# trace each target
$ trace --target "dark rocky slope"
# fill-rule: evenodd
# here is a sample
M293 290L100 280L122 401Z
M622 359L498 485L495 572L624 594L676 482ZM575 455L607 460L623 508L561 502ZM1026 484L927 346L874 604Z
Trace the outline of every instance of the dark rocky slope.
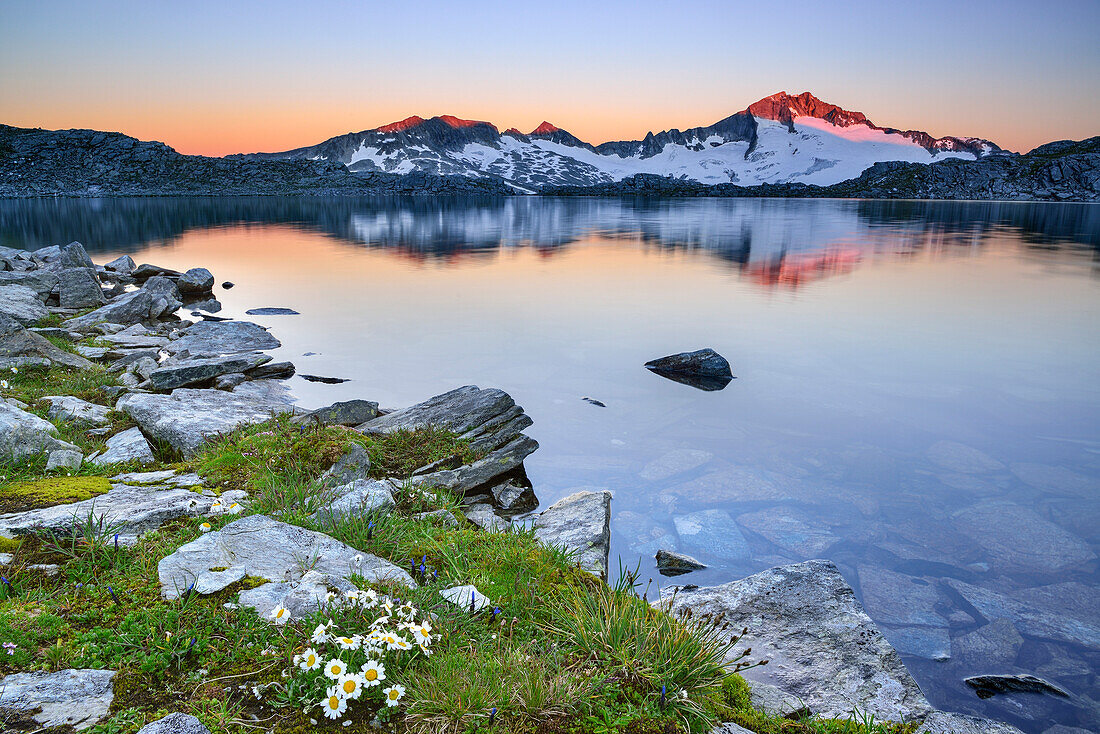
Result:
M729 184L706 185L691 181L641 174L612 183L589 186L545 187L539 193L558 196L778 197L996 200L1100 201L1100 136L1080 141L1058 141L1041 146L1023 155L992 155L973 161L950 159L928 165L916 163L889 162L879 163L864 171L859 177L825 187L803 184L770 184L746 187Z
M161 143L143 141L118 133L83 130L48 131L0 125L0 197L75 196L225 195L347 195L456 193L507 194L513 190L498 179L414 173L404 176L379 172L352 173L340 163L308 160L265 160L184 155Z

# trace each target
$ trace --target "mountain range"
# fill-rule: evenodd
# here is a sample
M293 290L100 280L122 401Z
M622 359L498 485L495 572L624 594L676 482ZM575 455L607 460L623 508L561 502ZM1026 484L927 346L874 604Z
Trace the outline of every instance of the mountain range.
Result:
M826 103L808 92L796 95L779 92L709 126L647 134L643 139L590 144L546 121L527 134L511 127L501 133L494 124L446 115L428 118L414 116L380 127L333 137L316 145L281 152L247 154L238 157L253 160L309 160L341 163L352 172L423 173L500 179L522 191L533 192L548 186L589 186L612 183L637 174L650 174L699 183L748 185L798 183L826 186L856 177L877 162L931 163L952 158L971 160L1005 152L989 140L970 137L934 137L923 131L880 127L863 114Z

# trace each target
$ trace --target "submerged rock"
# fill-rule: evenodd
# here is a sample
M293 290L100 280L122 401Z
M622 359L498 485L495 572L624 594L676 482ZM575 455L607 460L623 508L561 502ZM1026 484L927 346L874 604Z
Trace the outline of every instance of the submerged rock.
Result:
M838 543L841 539L819 522L803 512L789 508L777 507L744 514L737 517L738 524L760 535L779 547L799 557L810 558L820 556L829 548Z
M751 660L768 659L768 665L747 670L741 674L754 686L763 684L802 702L817 716L846 718L854 708L881 720L906 721L925 716L933 710L896 653L861 607L853 591L831 561L813 560L765 571L734 582L710 588L673 587L662 590L661 605L678 614L690 608L696 616L704 614L722 615L735 628L748 627L740 648L752 647Z
M566 497L539 514L534 523L534 533L536 538L546 545L564 548L575 553L575 560L581 568L602 578L607 579L610 536L610 515L611 491L581 491Z
M0 679L0 710L28 713L41 727L56 727L71 726L77 731L89 728L108 716L113 697L113 681L115 670L67 669L51 673L39 672L11 674Z
M982 666L1008 668L1014 664L1024 641L1011 620L1004 618L998 618L972 632L955 637L952 641L953 656L968 666L975 667Z
M1002 502L992 502L960 510L953 515L959 531L989 552L995 567L1011 572L1039 572L1056 573L1094 560L1097 556L1085 541L1042 517L1031 509L1019 505Z
M171 446L186 456L194 455L209 436L228 432L241 425L263 422L275 414L294 410L291 406L277 400L212 389L178 388L169 395L133 393L123 396L118 402L116 408L126 413L138 423L144 433Z
M1061 688L1038 677L1026 674L1017 675L986 675L972 676L964 679L965 683L974 689L979 698L989 698L997 694L1019 692L1048 694L1067 698L1071 695Z
M713 458L713 454L702 450L686 449L675 449L646 464L639 474L640 478L646 481L658 481L691 471L707 463Z
M723 389L733 378L728 361L711 348L676 354L645 362L646 368L663 377L707 391L715 391Z
M727 560L747 560L751 554L747 541L731 516L724 510L710 509L677 516L672 519L681 542L686 549Z
M690 556L673 551L661 549L655 555L657 567L661 574L667 576L676 576L688 573L692 571L706 569L706 565Z
M381 558L361 552L326 535L277 521L262 515L252 515L230 523L218 531L208 533L187 544L159 562L158 572L163 598L176 599L193 584L200 593L214 593L247 576L265 579L273 583L296 582L311 570L337 579L356 574L371 582L393 581L415 589L416 584L406 571Z
M1095 618L1095 613L1077 613L1072 608L1056 611L1045 607L1040 600L1020 599L951 578L947 578L940 582L956 592L981 615L987 619L1010 618L1023 636L1095 648L1100 648L1100 625Z

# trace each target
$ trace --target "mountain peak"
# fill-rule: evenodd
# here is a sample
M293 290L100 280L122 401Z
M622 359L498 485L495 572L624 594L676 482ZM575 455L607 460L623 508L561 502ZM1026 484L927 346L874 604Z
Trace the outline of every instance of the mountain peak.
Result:
M413 115L402 120L378 127L377 131L386 133L391 132L401 132L417 126L426 122L421 116Z
M841 127L845 127L856 124L870 124L865 115L860 112L846 110L836 105L824 102L808 91L794 96L782 91L764 98L750 105L745 111L756 117L779 121L791 125L795 116L802 116L819 118Z
M529 134L533 136L538 135L548 135L560 131L560 128L544 120L544 121Z
M495 131L497 128L490 123L482 121L462 119L451 115L442 115L437 118L452 128L466 128L481 125L485 125L491 127Z

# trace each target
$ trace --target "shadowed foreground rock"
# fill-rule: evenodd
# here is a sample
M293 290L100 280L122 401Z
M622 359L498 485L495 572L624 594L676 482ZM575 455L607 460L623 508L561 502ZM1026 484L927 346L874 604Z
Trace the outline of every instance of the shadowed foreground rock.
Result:
M107 717L113 697L113 679L116 671L87 669L69 669L51 673L38 672L13 674L0 679L0 712L32 713L31 717L43 727L71 726L78 731L89 728Z

